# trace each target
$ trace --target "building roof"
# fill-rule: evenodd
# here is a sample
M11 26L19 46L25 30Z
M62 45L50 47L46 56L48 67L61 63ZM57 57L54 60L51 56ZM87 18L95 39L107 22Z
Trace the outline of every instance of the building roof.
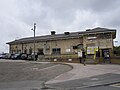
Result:
M75 38L79 38L84 35L94 34L101 33L108 33L108 32L112 33L114 39L115 37L116 39L116 30L114 29L110 29L97 27L97 28L92 29L88 29L85 31L78 32L74 32L66 34L65 33L63 34L47 35L43 36L37 36L35 37L35 41L47 41L51 40L66 39ZM6 44L11 44L24 43L33 42L34 41L34 37L26 37L28 38L23 38L9 42Z

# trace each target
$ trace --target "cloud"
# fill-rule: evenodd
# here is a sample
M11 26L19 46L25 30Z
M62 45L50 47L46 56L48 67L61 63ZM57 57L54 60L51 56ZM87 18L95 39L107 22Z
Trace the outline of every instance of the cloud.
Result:
M120 28L119 24L120 22L119 15L120 17L120 0L56 0L58 1L54 0L0 0L0 13L1 11L0 18L0 24L1 30L0 28L1 34L0 32L1 44L0 51L7 51L7 46L5 43L8 41L14 40L14 39L33 35L33 32L30 30L33 26L33 22L37 23L37 26L36 35L41 35L50 33L51 30L56 30L57 33L62 33L65 31L79 31L84 30L89 28L93 28L99 26L109 28L113 28L117 29L117 39L115 39L120 41L120 38L119 40L118 36L120 32L119 30ZM120 42L118 43L120 46Z

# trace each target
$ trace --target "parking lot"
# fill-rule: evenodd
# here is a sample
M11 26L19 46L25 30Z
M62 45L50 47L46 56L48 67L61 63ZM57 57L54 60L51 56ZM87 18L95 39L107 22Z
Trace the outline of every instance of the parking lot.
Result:
M25 87L25 89L26 90L26 88L31 87L32 84L32 87L40 87L40 83L37 82L44 82L54 78L55 77L59 75L72 69L70 66L58 63L39 63L27 61L19 60L6 60L0 59L0 90L4 89L7 90L15 90L13 89L14 87L15 89L16 90L18 90L18 86L20 89L20 85L21 87ZM30 90L29 88L28 90ZM39 86L36 86L37 85Z
M71 70L71 67L69 66L57 63L37 63L33 62L19 61L15 61L11 60L13 61L0 62L0 82L9 82L14 81L29 80L40 80L45 81L55 77L56 76L67 71Z

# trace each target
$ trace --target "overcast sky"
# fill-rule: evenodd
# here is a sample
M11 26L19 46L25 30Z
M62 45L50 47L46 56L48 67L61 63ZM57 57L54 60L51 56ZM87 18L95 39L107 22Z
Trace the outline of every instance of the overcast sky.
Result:
M54 30L58 33L62 33L65 31L73 32L78 31L85 30L89 28L102 27L104 28L117 29L117 36L116 40L119 41L115 44L120 45L120 37L119 39L120 33L120 0L0 0L0 52L8 52L9 47L6 44L6 42L13 41L13 40L25 37L33 36L33 32L31 29L33 26L33 22L37 23L36 35L45 35L50 34L51 29L52 30Z

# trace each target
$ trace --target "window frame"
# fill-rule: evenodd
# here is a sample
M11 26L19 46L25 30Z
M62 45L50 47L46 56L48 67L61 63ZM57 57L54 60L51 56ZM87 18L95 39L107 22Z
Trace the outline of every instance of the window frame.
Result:
M61 54L61 48L52 48L52 54Z

